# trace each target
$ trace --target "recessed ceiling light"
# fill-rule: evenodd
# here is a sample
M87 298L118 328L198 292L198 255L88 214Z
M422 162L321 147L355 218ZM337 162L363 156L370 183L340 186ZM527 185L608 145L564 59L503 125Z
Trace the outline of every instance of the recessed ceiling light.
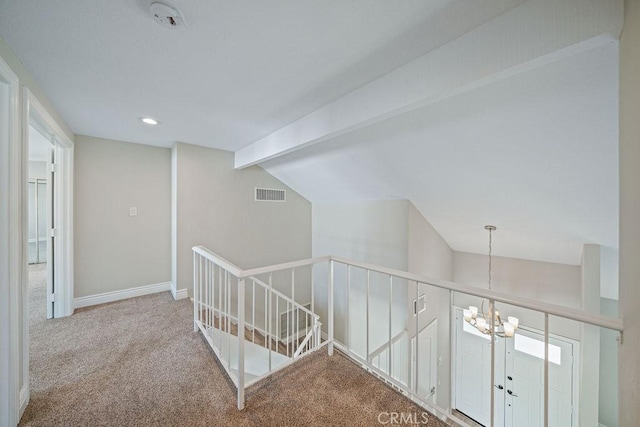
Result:
M157 125L161 123L157 120L150 117L140 117L139 119L144 123L150 125Z

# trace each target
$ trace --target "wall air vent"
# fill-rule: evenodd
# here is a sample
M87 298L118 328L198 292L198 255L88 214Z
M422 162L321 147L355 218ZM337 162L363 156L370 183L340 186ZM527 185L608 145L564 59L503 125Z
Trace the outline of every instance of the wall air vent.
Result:
M277 189L255 188L255 200L258 201L281 202L286 202L286 190Z

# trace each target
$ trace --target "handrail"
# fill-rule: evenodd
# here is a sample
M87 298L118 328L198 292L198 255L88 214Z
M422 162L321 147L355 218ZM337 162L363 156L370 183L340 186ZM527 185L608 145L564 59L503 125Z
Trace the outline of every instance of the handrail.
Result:
M202 246L195 246L193 251L215 262L238 278L243 278L314 264L331 260L343 264L397 277L403 279L425 284L447 290L466 294L549 314L555 316L621 332L623 331L623 320L599 314L590 314L581 310L521 297L515 297L511 294L473 287L435 278L420 275L403 271L335 256L325 256L246 270L241 269L230 262Z
M425 284L456 292L467 294L495 301L537 311L564 318L622 332L623 328L623 320L599 314L590 314L581 310L521 297L515 297L510 294L463 285L452 282L397 270L366 263L349 260L344 258L331 256L331 260L343 264L397 277L403 279Z
M329 256L323 256L319 257L296 261L278 264L270 266L262 267L246 270L240 273L239 277L246 277L270 273L282 270L302 267L305 266L329 261L332 258Z
M195 252L209 260L217 264L225 270L229 272L234 276L239 277L243 270L241 269L229 261L216 254L203 246L195 246L191 248Z

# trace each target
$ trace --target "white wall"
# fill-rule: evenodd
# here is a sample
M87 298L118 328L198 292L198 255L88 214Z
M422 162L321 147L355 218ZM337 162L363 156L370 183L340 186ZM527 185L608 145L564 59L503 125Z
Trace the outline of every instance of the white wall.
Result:
M580 340L583 350L580 354L580 377L579 388L580 392L579 411L579 426L584 427L598 427L599 394L600 342L600 328L596 326L581 324L581 336ZM582 301L581 308L585 311L595 314L600 314L601 255L599 245L588 244L583 247L581 270L582 292Z
M600 246L600 254L601 264L600 269L601 275L600 294L602 298L617 300L619 296L619 251L611 247Z
M74 210L75 222L74 252L75 260L75 298L147 285L170 282L171 278L170 232L171 184L170 149L83 136L77 136L75 147L75 206ZM129 207L137 207L137 216L129 216Z
M406 271L408 264L408 218L409 202L405 200L386 200L382 201L367 201L336 203L313 203L313 256L334 255L358 261L367 262Z
M178 142L172 149L173 175L174 218L173 243L176 255L174 276L178 290L187 289L191 293L193 280L193 246L203 245L243 269L258 267L284 262L309 258L311 254L311 203L258 166L240 170L234 169L233 153ZM282 189L287 191L286 203L255 202L255 187ZM308 281L306 289L300 288L298 298L309 299Z
M408 218L409 202L405 200L365 201L338 203L313 203L313 256L334 255L357 261L365 262L406 271L408 266ZM388 277L371 273L369 308L371 321L369 339L369 349L370 353L385 343L389 333L388 318ZM359 269L352 269L351 294L349 305L350 345L359 354L364 357L366 353L366 273ZM334 337L345 344L348 339L347 324L347 272L345 267L339 264L335 266L334 285ZM399 281L394 284L392 316L392 336L407 328L408 300L406 284ZM316 293L316 309L325 328L326 310L326 270L315 271L314 277Z
M619 154L620 164L620 240L619 244L620 262L620 313L624 323L624 339L620 349L619 390L619 423L623 426L640 425L640 370L640 312L637 307L640 296L640 194L637 187L640 182L640 106L640 52L638 45L640 38L640 3L636 0L625 0L625 10L624 25L620 43L620 98L619 102L620 126L619 130L620 138Z
M605 329L601 329L600 334L600 356L599 379L599 420L602 425L609 427L618 427L618 365L618 344L617 340L618 336L617 332ZM618 318L618 301L605 298L601 298L601 313L608 316Z
M416 208L410 202L409 206L408 267L409 272L439 279L451 281L453 277L453 252L447 243ZM437 358L441 361L438 365L436 389L436 404L443 408L448 408L450 404L450 348L449 344L450 324L450 307L448 291L422 285L420 289L425 291L427 303L427 310L419 315L418 327L420 332L437 317ZM409 298L410 304L415 297L415 284L409 283ZM415 334L415 323L410 320L409 325L410 337Z

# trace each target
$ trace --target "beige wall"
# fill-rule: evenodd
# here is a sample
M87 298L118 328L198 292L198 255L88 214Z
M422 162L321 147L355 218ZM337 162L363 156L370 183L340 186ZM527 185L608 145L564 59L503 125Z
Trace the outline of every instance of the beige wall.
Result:
M620 264L620 313L624 323L624 340L620 347L619 392L619 425L624 426L640 425L640 366L640 313L637 308L640 297L640 166L640 48L640 2L636 0L626 0L624 25L620 45L620 112L620 144L619 148L620 168L620 242L619 246Z
M528 298L574 308L581 308L582 303L581 278L580 266L568 265L494 256L492 256L492 289L496 291L510 293L523 298ZM487 255L462 252L454 252L454 267L453 280L457 283L484 288L488 288L488 260Z
M492 264L492 290L522 297L578 309L582 307L582 294L581 267L577 266L494 256ZM453 282L488 289L488 268L487 255L461 252L454 252L454 267ZM508 307L504 304L498 304L498 308L502 307L509 314L519 317L522 324L540 330L544 330L544 317L538 313L515 307ZM552 333L579 340L581 336L580 326L577 322L573 322L553 317L550 322L550 328ZM477 298L456 294L454 300L456 306L465 307L472 305L480 306L481 300ZM487 306L485 301L485 311Z
M311 256L311 203L258 166L235 171L233 153L178 142L172 149L173 193L176 203L174 213L174 235L177 266L175 274L178 290L187 289L191 292L193 277L192 247L198 245L205 246L243 269L308 258ZM287 203L255 202L255 187L287 189Z
M171 281L170 236L171 182L170 153L169 149L84 136L77 136L75 146L75 169L74 248L75 298L147 285ZM137 207L137 216L129 216L129 207Z

